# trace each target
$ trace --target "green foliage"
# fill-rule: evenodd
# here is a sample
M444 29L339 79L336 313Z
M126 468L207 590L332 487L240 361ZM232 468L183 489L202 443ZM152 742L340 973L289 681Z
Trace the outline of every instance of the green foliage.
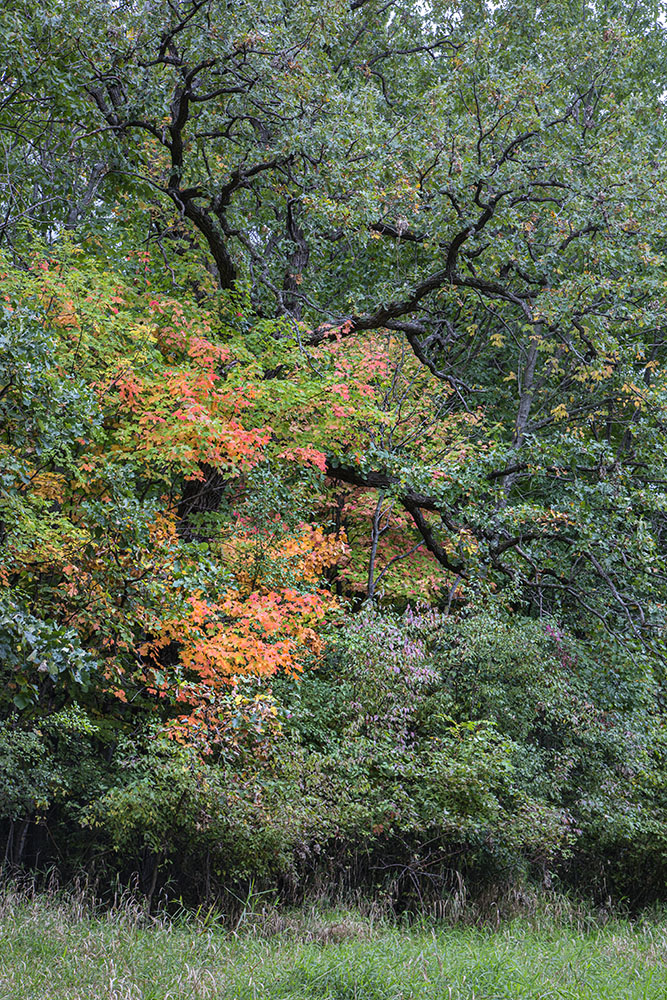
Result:
M3 789L2 803L0 807L2 819L14 821L47 809L55 787L60 782L59 766L44 756L45 749L41 734L34 732L25 732L4 721L0 730L0 777Z
M61 700L86 691L90 685L91 674L96 671L98 664L92 655L80 646L80 638L76 630L32 616L18 605L0 610L0 652L4 689L4 699L20 710L42 704L47 693Z
M326 878L380 889L398 908L421 906L455 877L585 877L600 890L659 897L665 885L664 631L667 602L667 373L663 124L667 55L662 7L653 4L415 3L185 0L118 5L24 0L0 12L0 243L0 782L9 863L84 864L104 878L138 872L149 897L171 877L201 897L258 878L296 898Z

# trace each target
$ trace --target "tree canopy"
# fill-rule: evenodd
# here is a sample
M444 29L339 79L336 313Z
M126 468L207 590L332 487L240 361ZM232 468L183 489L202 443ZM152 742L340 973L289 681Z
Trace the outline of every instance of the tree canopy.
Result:
M257 865L272 836L285 846L362 833L371 842L431 843L510 852L543 866L588 853L606 863L629 837L663 870L662 746L667 586L667 383L665 223L665 31L661 4L328 0L324 4L208 0L82 3L20 1L0 8L0 267L3 299L0 332L0 627L7 748L0 771L16 790L6 816L9 860L22 860L29 826L39 846L41 815L59 816L63 831L99 826L118 852L135 837L155 874L190 821L204 829L202 850L248 838ZM184 773L185 760L198 790L179 785L170 828L146 803L145 775ZM52 766L21 786L32 740L47 740ZM80 731L87 749L88 791L73 778L70 733ZM228 834L204 820L224 804ZM149 740L133 758L130 741Z

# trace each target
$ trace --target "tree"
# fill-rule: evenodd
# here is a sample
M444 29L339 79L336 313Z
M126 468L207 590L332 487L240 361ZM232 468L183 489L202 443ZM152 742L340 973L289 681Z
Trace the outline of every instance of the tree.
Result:
M345 548L297 516L283 492L279 514L269 506L278 495L270 475L260 474L270 433L254 423L253 390L245 384L253 366L210 338L209 316L164 297L149 300L129 284L96 269L94 261L63 251L60 257L38 258L30 272L6 268L2 363L3 491L0 501L3 640L6 703L35 712L49 712L75 697L113 714L108 698L116 697L121 719L130 700L165 719L205 710L212 733L227 691L238 676L271 677L278 669L298 672L304 657L321 646L317 630L335 602L318 586L322 570ZM207 485L204 470L215 469L220 483L215 505L198 515L192 486Z
M639 807L635 783L663 829L652 760L659 762L665 603L665 305L664 31L658 7L529 3L329 1L323 5L195 0L109 4L24 1L1 13L4 93L0 104L2 324L0 328L0 638L8 774L30 816L71 771L59 762L20 784L21 758L35 760L42 744L101 719L112 750L141 733L157 746L136 763L136 787L96 769L96 787L120 782L80 814L104 818L118 845L133 825L111 814L139 803L155 769L166 777L145 819L145 861L154 881L168 839L160 802L177 809L169 774L193 803L179 837L199 823L211 850L213 800L245 801L261 830L274 829L261 811L283 790L305 830L308 808L348 836L487 837L529 850L531 815L544 825L535 841L549 858L576 839L570 808L590 833L619 788L616 837L630 837L621 814ZM371 812L343 788L362 758L364 788L378 781ZM532 774L547 782L547 759L566 769L554 792L531 793ZM11 727L29 730L18 757L11 758ZM215 790L194 796L186 768ZM11 857L24 855L23 836L11 829ZM584 774L592 803L583 805L575 778ZM471 807L463 791L474 780L480 794ZM447 834L438 815L458 809Z
M660 631L663 497L658 457L662 431L663 194L662 118L663 31L652 5L594 10L567 3L538 14L531 4L383 5L376 2L283 7L269 2L230 9L214 0L123 5L109 24L107 6L90 3L81 22L64 15L60 5L20 6L7 20L9 39L31 40L38 54L23 71L10 59L4 112L12 186L6 190L6 237L20 254L30 238L18 223L23 216L52 237L66 224L110 247L108 234L135 253L140 230L168 269L161 279L151 263L151 281L189 284L202 304L222 286L244 314L249 345L259 322L268 321L256 388L266 403L290 371L310 399L330 385L349 340L349 358L366 370L388 335L387 370L357 381L348 364L346 382L367 388L369 407L355 388L345 431L326 444L338 417L305 406L297 446L325 454L331 480L361 491L370 501L367 591L374 593L379 575L412 566L408 552L439 562L449 599L468 587L506 587L524 609L589 615L633 641ZM222 496L220 470L205 449L179 501L179 511L214 512ZM425 402L411 409L409 432L398 434L404 403L389 391L392 380ZM58 189L44 165L55 158L69 194ZM304 352L302 362L284 358L294 340ZM391 529L390 507L407 520ZM188 393L187 386L173 381L161 389ZM406 367L405 350L412 352L417 368Z

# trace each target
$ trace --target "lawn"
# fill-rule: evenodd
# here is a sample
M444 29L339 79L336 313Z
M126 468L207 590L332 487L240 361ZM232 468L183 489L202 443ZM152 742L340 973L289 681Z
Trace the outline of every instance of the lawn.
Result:
M667 920L646 918L633 923L612 919L602 927L589 920L540 915L503 922L493 929L441 925L400 927L344 911L315 911L265 919L260 927L245 921L232 934L207 917L146 920L139 909L126 906L106 914L93 914L81 900L37 896L30 898L9 892L0 898L0 1000L213 1000L457 1000L664 1000L667 994Z

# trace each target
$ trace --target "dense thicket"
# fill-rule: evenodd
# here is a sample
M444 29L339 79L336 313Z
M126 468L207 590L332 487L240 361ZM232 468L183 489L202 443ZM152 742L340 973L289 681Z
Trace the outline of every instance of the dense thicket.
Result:
M7 864L84 866L104 878L136 872L150 897L165 884L193 899L260 883L293 897L328 886L366 885L405 907L448 898L467 879L566 878L641 900L664 896L667 828L664 705L667 515L664 449L667 421L664 102L667 55L661 5L560 3L250 2L40 3L0 6L0 244L3 304L0 322L0 811Z

